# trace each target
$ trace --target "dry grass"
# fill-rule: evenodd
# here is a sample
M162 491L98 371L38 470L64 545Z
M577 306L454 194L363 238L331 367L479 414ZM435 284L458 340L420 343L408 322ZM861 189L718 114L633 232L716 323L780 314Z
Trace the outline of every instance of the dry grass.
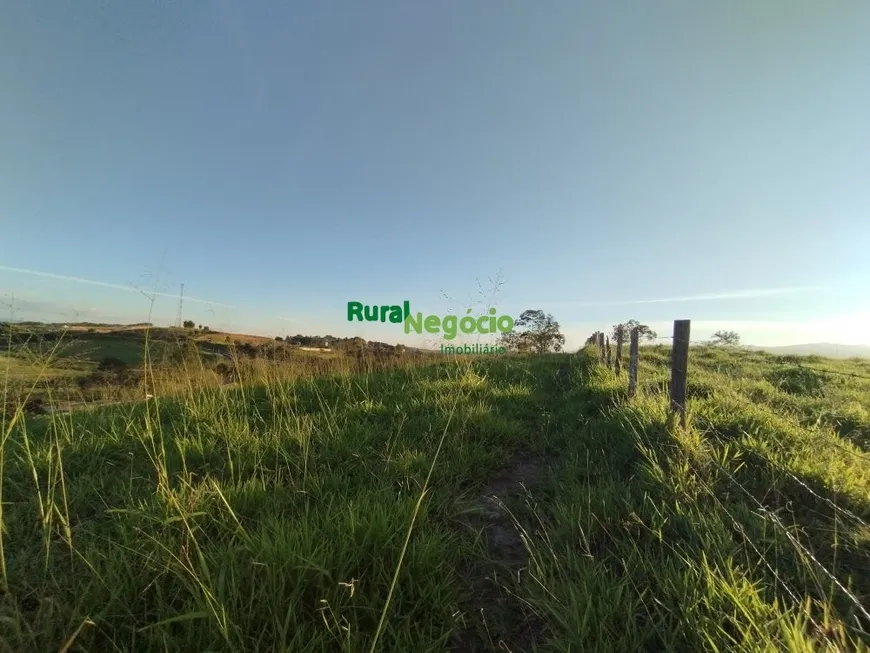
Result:
M205 342L219 344L227 344L237 342L243 344L248 344L257 345L277 342L272 338L262 336L243 334L220 332L196 332L193 339L198 342Z

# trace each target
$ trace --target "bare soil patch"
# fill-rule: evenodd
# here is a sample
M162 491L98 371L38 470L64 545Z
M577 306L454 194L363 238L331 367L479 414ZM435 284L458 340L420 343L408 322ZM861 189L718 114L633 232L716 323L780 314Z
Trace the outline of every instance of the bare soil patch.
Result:
M529 652L545 637L545 623L514 594L527 565L528 555L519 527L506 506L512 501L523 496L547 470L546 460L540 457L518 456L505 465L489 482L474 502L474 509L468 517L468 526L481 533L485 539L489 560L471 561L460 571L468 586L468 598L464 607L464 627L451 638L451 650L457 653L474 653L485 651Z

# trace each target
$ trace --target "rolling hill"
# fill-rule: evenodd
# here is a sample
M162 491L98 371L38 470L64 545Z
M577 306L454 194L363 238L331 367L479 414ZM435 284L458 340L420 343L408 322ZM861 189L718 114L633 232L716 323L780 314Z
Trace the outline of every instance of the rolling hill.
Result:
M864 345L846 345L830 343L809 343L796 345L778 346L746 346L745 348L751 350L760 350L783 355L797 355L801 356L812 355L834 358L870 358L870 346Z

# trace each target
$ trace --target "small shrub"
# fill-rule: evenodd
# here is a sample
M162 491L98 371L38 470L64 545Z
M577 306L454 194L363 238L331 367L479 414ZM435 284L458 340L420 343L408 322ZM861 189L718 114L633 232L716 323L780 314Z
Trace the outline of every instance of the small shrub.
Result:
M112 356L102 358L98 365L97 371L116 372L121 372L127 370L127 364L122 360Z
M21 398L8 397L5 404L0 404L0 409L2 409L5 416L8 419L14 416L19 409L25 415L44 415L49 412L45 404L42 396L35 395L24 400Z
M833 411L823 413L818 419L819 423L828 425L835 430L840 436L847 437L854 435L870 435L870 412L857 402L853 402Z
M232 383L236 380L236 371L234 366L224 362L219 362L214 369L215 373L220 377L225 384Z
M759 385L749 388L746 392L748 399L752 402L762 404L769 404L773 399L775 390L765 383L764 385Z
M800 367L792 367L773 371L767 375L768 380L775 386L789 394L809 396L819 396L823 394L827 379L825 375L809 369Z

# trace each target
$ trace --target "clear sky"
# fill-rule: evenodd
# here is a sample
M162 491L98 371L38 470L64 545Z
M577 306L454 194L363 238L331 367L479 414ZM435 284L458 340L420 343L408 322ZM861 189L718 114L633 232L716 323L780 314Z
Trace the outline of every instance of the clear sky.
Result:
M410 342L398 328L377 324L359 328L346 322L347 301L393 304L406 299L425 314L461 310L498 276L504 283L493 301L502 313L538 308L552 312L575 347L592 331L632 317L666 330L670 319L689 318L699 339L718 328L736 328L748 344L870 341L870 2L605 2L502 0L423 2L328 0L320 2L3 2L0 23L0 300L14 305L17 319L145 321L150 301L132 287L156 292L153 322L174 322L180 282L185 282L184 317L212 327L266 334L329 333Z

